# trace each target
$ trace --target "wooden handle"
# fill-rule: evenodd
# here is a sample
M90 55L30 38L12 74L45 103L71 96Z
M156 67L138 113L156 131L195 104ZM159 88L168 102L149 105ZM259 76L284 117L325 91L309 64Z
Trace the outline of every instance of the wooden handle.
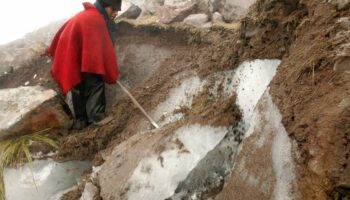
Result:
M132 101L141 111L151 123L155 128L159 128L159 126L146 112L142 107L132 95L118 80L117 83L125 93L129 96Z

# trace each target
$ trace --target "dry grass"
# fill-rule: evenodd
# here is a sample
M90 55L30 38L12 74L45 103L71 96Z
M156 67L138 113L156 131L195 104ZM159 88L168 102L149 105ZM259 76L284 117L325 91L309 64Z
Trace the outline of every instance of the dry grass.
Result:
M46 129L36 133L15 138L7 139L0 142L0 153L1 151L0 158L0 200L5 200L5 190L3 173L5 167L12 167L20 165L27 162L31 164L33 160L33 158L29 148L32 142L39 142L53 147L58 149L58 144L53 140L43 134L50 129Z

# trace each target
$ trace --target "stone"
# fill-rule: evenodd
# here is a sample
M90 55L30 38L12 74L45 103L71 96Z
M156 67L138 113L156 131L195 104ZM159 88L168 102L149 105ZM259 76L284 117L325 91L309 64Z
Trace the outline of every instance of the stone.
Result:
M242 15L244 14L244 12L257 0L225 0L225 2L223 8L219 8L223 10L220 11L223 16L225 22L232 22L236 20Z
M345 109L350 106L350 98L346 98L342 100L338 105L338 107Z
M226 3L224 7L224 9L222 13L224 21L227 22L232 22L236 20L244 13L245 9L243 7L233 4Z
M34 133L49 128L70 128L72 122L64 110L60 100L56 96L56 92L52 90L47 90L38 86L33 87L22 87L10 89L4 89L0 90L0 138L10 136L17 136Z
M143 8L144 8L143 11L147 11L148 13L152 14L156 13L157 9L161 6L164 5L164 0L145 0Z
M342 28L347 30L350 29L350 18L348 17L342 17L338 19L337 22Z
M170 6L175 5L176 5L180 3L190 2L188 1L190 0L164 0L164 5L172 5Z
M186 18L185 18L183 22L187 24L188 24L198 27L202 27L208 20L208 15L204 14L194 14L190 15Z
M212 11L213 13L217 12L221 13L223 11L225 4L225 0L210 0L211 8L212 6Z
M81 197L80 200L93 200L97 198L99 194L98 195L99 190L98 189L95 185L90 182L87 182L85 185L85 187Z
M210 0L192 0L196 5L196 13L203 13L207 14L211 19L211 16L213 12L213 8L211 2L210 4Z
M258 29L255 29L251 31L246 31L244 34L245 38L251 38L255 36L259 31Z
M208 22L204 24L200 27L202 28L205 29L207 29L211 28L213 24L210 22Z
M223 22L223 18L221 14L218 12L214 12L216 13L213 13L212 17L212 21L215 22Z
M137 19L140 19L145 18L151 16L153 16L151 15L153 14L148 11L144 9L143 9Z
M194 13L196 5L197 4L190 2L186 2L188 3L182 3L172 6L166 5L159 7L159 8L156 15L157 19L160 23L168 24L170 23L183 21L187 16L193 13Z
M133 4L131 4L131 6L124 12L120 15L116 17L116 21L117 20L124 18L131 19L136 19L140 14L142 10L137 6Z
M337 10L343 10L348 8L350 4L350 1L348 0L336 0L335 3L337 7Z
M236 5L244 8L245 9L249 8L255 1L256 3L256 0L225 0L225 5L229 5L228 4L232 5ZM273 1L275 0L271 0Z

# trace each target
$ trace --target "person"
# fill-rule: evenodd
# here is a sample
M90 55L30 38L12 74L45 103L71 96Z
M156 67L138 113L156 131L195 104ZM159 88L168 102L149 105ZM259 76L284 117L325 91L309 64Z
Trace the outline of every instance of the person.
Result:
M66 98L71 100L70 107L74 117L73 129L82 129L91 124L98 125L103 125L110 121L111 117L106 117L105 112L106 105L105 88L104 83L112 84L116 83L118 76L118 72L117 57L114 48L115 37L114 32L114 22L113 20L121 9L121 0L97 0L94 4L87 2L82 3L85 9L78 13L67 21L58 31L54 37L48 50L48 54L52 57L53 61L51 70L51 74L58 84Z

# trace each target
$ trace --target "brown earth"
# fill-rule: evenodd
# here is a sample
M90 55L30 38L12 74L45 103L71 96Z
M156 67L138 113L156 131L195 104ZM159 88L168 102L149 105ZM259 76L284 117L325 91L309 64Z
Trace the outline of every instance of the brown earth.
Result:
M295 41L289 49L289 54L284 55L282 63L276 76L271 85L271 93L283 116L283 122L290 137L297 142L301 157L296 159L298 184L302 199L337 199L339 186L343 184L350 185L350 106L349 102L350 90L350 76L349 71L333 69L338 60L343 58L338 53L342 51L341 45L349 44L350 40L349 35L339 38L339 34L345 31L336 23L339 18L350 14L349 10L337 11L335 6L329 3L321 3L317 1L305 1L304 5L308 13L297 28L294 35Z

